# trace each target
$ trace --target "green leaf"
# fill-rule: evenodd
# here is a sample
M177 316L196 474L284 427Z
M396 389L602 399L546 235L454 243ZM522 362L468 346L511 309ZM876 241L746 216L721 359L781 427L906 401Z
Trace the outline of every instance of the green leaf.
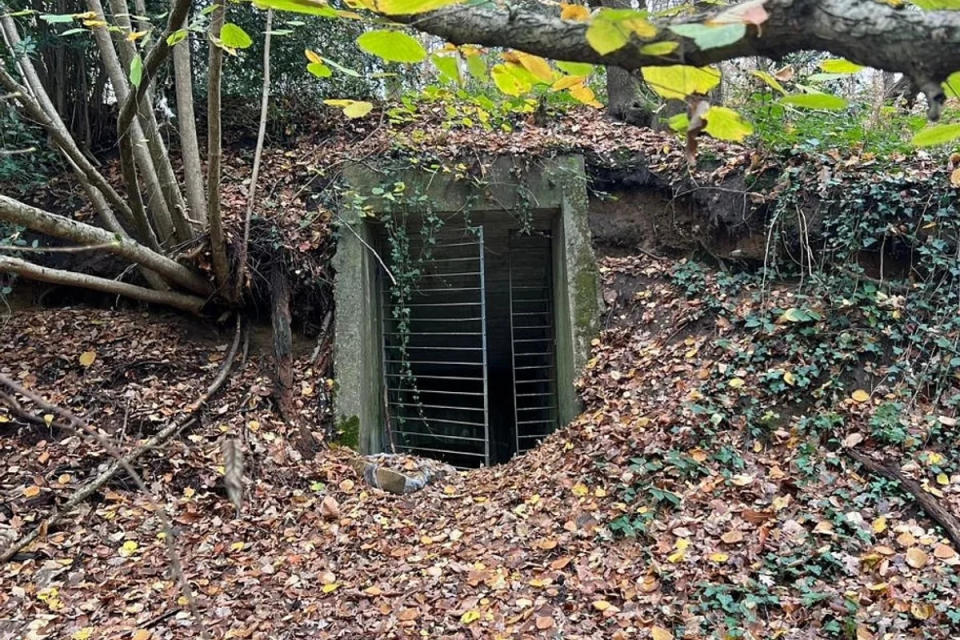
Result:
M925 10L930 10L934 11L939 10L960 10L960 0L910 0L913 4Z
M375 5L378 11L387 15L408 15L421 13L431 11L454 4L459 4L463 0L378 0Z
M826 110L840 110L845 109L848 105L848 101L841 97L829 94L819 93L812 93L808 94L794 94L785 96L780 99L780 103L800 108Z
M431 60L438 71L441 78L453 84L460 85L460 71L457 57L449 55L436 54L431 55Z
M615 22L595 17L589 24L586 34L587 41L593 49L602 55L608 54L621 48L626 45L628 41L628 37Z
M911 143L916 146L922 147L939 145L951 142L960 137L960 124L956 123L952 124L944 124L932 126L921 130L912 138Z
M139 88L142 80L143 69L142 58L137 54L131 61L129 71L129 80L134 87Z
M307 66L308 72L319 78L324 78L332 76L332 70L323 63L311 62Z
M62 36L60 37L68 36L80 33L85 33L89 30L85 28L72 28L62 32L57 35Z
M338 71L352 77L360 77L360 73L354 70L341 65L335 61L324 57L322 58L323 62L332 67Z
M718 70L708 67L701 68L683 65L673 65L660 67L645 67L641 69L644 79L656 93L665 98L682 99L693 93L706 94L719 84L721 75Z
M173 32L167 37L166 41L167 45L171 47L184 40L187 38L189 33L187 29L179 29Z
M717 106L711 106L704 117L708 121L704 131L709 135L717 139L741 142L749 135L753 133L753 128L751 124L743 119L740 114L729 108Z
M233 23L224 23L221 29L220 36L220 41L223 46L233 49L245 49L252 45L252 40L248 34L240 27Z
M839 74L849 74L856 73L864 69L864 66L853 63L845 59L828 59L820 62L819 67L825 72Z
M691 38L700 49L718 48L732 44L742 39L746 33L746 25L741 23L734 23L715 26L700 24L684 24L669 26L670 30L684 37Z
M597 12L593 17L587 29L586 38L592 48L603 55L622 48L629 41L630 37L635 35L642 39L650 39L656 37L659 30L646 19L647 13L630 9L610 9L604 8Z
M66 23L71 23L74 19L73 14L43 14L39 16L41 19L49 24Z
M753 70L751 74L764 81L767 85L785 95L786 91L780 82L771 74L765 71L759 70Z
M477 80L484 81L487 76L487 66L485 61L480 54L466 56L467 64L467 68L470 74Z
M560 61L554 62L557 68L571 75L578 76L586 76L591 74L594 69L594 65L587 63Z
M323 2L316 2L309 0L254 0L254 5L261 9L271 9L330 18L335 18L339 15L337 11Z
M670 54L678 48L679 44L678 42L670 41L662 41L645 45L640 49L640 53L644 55L659 56Z
M960 70L951 74L943 84L944 91L948 97L960 98Z
M526 71L521 68L517 69L517 65L496 64L491 71L491 76L495 84L503 93L513 96L519 96L529 91L532 87L533 83L527 80L519 71Z
M328 105L340 108L347 117L352 119L362 117L368 114L373 108L373 104L369 102L343 99L327 99L323 102Z
M402 32L390 30L377 30L364 33L355 40L361 50L391 62L416 63L423 61L427 56L425 49L416 39Z
M685 113L679 113L670 117L667 121L668 126L673 130L682 133L686 132L689 127L689 116Z

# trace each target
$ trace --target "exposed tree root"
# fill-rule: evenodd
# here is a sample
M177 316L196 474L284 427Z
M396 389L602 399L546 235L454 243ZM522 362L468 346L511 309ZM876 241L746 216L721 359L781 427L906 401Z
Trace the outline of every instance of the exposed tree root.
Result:
M873 473L897 482L910 494L927 515L941 526L955 546L960 550L960 520L937 501L934 496L925 491L919 483L907 477L897 468L885 465L854 449L846 448L845 451L850 457Z

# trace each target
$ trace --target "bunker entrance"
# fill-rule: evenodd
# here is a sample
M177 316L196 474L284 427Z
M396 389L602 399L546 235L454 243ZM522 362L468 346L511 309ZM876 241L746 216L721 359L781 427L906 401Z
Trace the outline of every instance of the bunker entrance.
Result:
M499 463L532 446L559 426L557 398L553 213L539 211L523 223L509 213L492 211L469 216L453 215L446 219L439 230L427 230L415 220L406 226L399 241L391 241L383 230L378 243L392 270L411 270L419 273L410 291L401 295L385 276L379 277L382 304L383 382L385 393L385 440L399 451L438 458L460 468ZM397 252L401 242L408 246Z

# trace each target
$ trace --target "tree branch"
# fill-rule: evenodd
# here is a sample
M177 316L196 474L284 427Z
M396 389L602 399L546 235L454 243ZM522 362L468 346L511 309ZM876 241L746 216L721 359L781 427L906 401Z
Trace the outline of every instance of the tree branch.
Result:
M206 302L205 298L171 291L161 291L106 278L64 270L48 268L18 258L0 255L0 272L13 273L33 280L100 291L106 293L119 295L147 302L164 305L198 314Z
M127 237L123 237L100 228L41 210L4 195L0 195L0 220L24 226L49 235L66 239L82 244L97 244L108 245L103 250L120 256L154 271L170 281L201 295L211 294L211 287L207 281L184 265L151 250Z
M939 84L960 67L960 11L917 11L870 0L767 0L764 5L770 17L759 26L749 26L746 37L727 46L703 49L688 38L682 38L662 25L658 37L644 40L634 37L624 47L603 56L591 47L586 38L588 23L569 21L525 9L459 5L419 15L390 16L394 20L443 38L455 44L473 44L514 48L552 59L614 65L630 70L643 67L681 64L702 66L740 57L759 56L777 59L788 53L805 50L826 51L857 63L889 71L904 73L937 104L944 99ZM670 55L656 56L642 53L642 46L658 40L678 41L681 45Z

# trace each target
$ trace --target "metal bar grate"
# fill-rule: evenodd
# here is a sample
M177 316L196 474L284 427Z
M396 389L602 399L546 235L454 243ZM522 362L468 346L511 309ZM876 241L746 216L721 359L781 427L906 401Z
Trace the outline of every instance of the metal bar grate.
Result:
M438 457L457 467L475 466L479 462L490 465L491 451L487 380L486 293L483 228L464 226L457 229L444 228L442 237L429 241L413 228L408 228L414 255L420 256L418 284L404 303L409 313L402 314L388 289L385 293L383 323L385 395L390 435L396 448L419 455ZM395 315L408 315L405 327Z
M510 325L514 395L515 444L517 452L523 452L535 446L537 442L555 429L558 423L558 414L556 410L554 320L552 299L551 240L549 234L541 232L525 235L513 231L510 236L508 249L509 279Z

